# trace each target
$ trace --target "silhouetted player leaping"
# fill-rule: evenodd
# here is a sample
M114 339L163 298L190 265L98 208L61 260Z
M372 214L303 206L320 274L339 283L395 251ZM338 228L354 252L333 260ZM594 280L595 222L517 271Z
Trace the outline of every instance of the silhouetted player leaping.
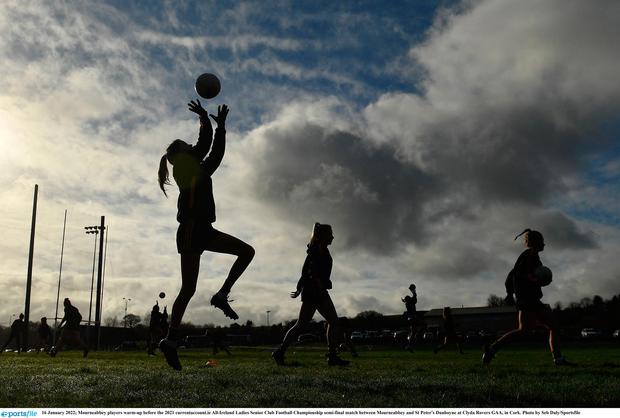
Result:
M293 299L301 295L302 303L297 322L288 330L280 347L272 353L272 357L279 366L284 364L285 351L291 343L295 341L301 330L311 321L314 314L317 310L327 320L328 364L346 366L349 362L338 357L337 350L339 340L338 325L338 317L334 305L327 291L333 287L330 278L333 261L328 249L334 238L331 226L326 224L314 223L311 239L307 249L307 255L302 270L302 274L295 291L290 294Z
M208 113L198 101L188 103L189 110L200 116L200 128L198 142L193 146L179 139L174 140L168 147L165 155L161 158L158 175L160 188L165 192L165 184L169 184L167 161L173 165L173 177L179 189L177 220L180 224L176 235L177 249L181 256L182 287L173 305L167 337L160 342L160 349L164 354L169 365L177 370L181 368L176 349L176 343L179 338L178 329L187 306L196 289L201 253L207 251L236 255L237 257L222 287L211 299L211 304L222 310L227 317L238 320L238 316L229 305L228 296L233 285L245 270L255 255L253 247L234 237L214 229L212 223L216 221L212 182L211 177L222 161L225 149L225 122L229 110L226 105L218 106L218 116L210 115L217 124L214 137Z
M405 349L412 352L415 341L416 342L418 334L426 328L426 324L423 320L419 318L416 310L417 298L416 287L413 283L408 287L411 292L411 296L408 295L400 300L405 304L406 310L403 314L409 325L409 331L406 344Z

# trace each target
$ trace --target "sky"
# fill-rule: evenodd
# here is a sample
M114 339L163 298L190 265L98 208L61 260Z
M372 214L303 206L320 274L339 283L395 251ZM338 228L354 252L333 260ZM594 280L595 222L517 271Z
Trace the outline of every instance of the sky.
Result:
M229 107L226 156L213 178L217 213L216 228L249 242L257 255L230 295L241 322L272 323L295 319L301 302L287 297L297 284L313 222L330 223L334 230L332 296L339 315L353 316L368 309L395 315L405 310L401 300L411 282L417 285L418 309L484 305L490 294L504 295L504 280L524 245L513 237L528 227L542 232L548 244L540 259L555 272L553 283L544 289L544 302L565 304L598 294L607 299L620 292L620 86L618 82L620 2L613 1L546 0L339 2L317 1L238 2L176 1L7 1L0 2L0 230L0 326L23 311L34 184L39 185L33 276L31 318L54 317L65 209L67 214L60 297L69 297L88 319L95 238L85 234L84 226L97 225L103 214L109 227L102 318L123 317L127 300L127 312L145 316L162 290L168 295L160 302L169 307L180 287L180 264L175 242L177 188L171 187L167 199L157 187L157 167L167 145L177 137L194 143L198 134L198 117L187 110L187 101L197 98L193 81L203 72L215 73L221 80L222 92L204 105L212 113L225 102ZM226 277L234 257L206 252L202 257L198 288L183 320L198 324L230 324L208 301Z

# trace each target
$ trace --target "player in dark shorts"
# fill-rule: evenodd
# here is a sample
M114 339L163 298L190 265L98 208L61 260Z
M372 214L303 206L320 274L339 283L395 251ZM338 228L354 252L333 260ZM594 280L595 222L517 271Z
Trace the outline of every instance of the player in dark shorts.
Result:
M521 253L506 280L507 301L511 303L516 295L516 305L518 312L518 328L506 333L490 345L485 345L482 360L483 364L489 364L497 352L516 337L538 325L545 327L549 330L549 346L553 356L553 360L556 365L565 365L569 364L560 352L556 322L550 307L541 302L542 294L541 287L549 285L552 277L545 278L536 276L537 268L541 267L542 263L538 253L543 251L545 246L543 235L538 231L527 229L514 239L524 234L526 250Z
M38 345L39 351L48 351L50 344L49 344L51 337L51 329L47 323L47 317L42 317L39 325L37 329Z
M11 329L9 337L5 343L0 351L0 354L5 351L5 350L13 339L17 340L16 341L17 347L17 352L20 353L23 347L23 337L26 330L26 325L24 321L24 315L22 312L17 319L15 319L11 325Z
M182 284L178 295L173 304L168 334L160 343L159 347L170 366L177 370L182 370L176 348L180 337L178 329L188 304L195 292L199 270L201 254L206 251L236 255L237 258L233 264L227 277L219 291L211 299L210 304L222 310L227 317L236 320L238 316L229 304L228 296L233 285L246 269L254 256L253 247L235 237L216 230L212 225L216 218L212 181L211 177L222 161L225 150L225 122L229 110L226 105L218 106L218 116L209 115L198 100L189 102L189 110L200 116L200 129L197 143L193 146L179 139L175 140L167 147L166 154L161 158L158 175L160 187L165 194L165 185L170 184L167 163L173 164L173 177L179 189L177 220L179 224L176 237L177 249L181 258L181 268ZM214 136L209 116L218 124Z
M401 299L403 303L405 303L406 310L403 315L407 321L409 327L409 331L405 348L412 353L414 344L421 332L426 329L426 323L420 318L419 318L416 310L417 298L416 287L413 283L408 287L412 294Z
M326 224L315 223L313 229L312 236L307 248L307 254L296 289L290 296L296 299L300 294L302 302L297 322L288 330L279 348L271 354L277 365L284 365L285 352L289 345L295 341L303 328L311 321L317 310L329 324L327 330L328 356L328 364L344 366L350 363L338 357L337 350L339 340L338 321L337 313L328 292L333 287L330 278L333 261L328 249L334 238L331 226Z
M456 346L460 354L464 354L462 347L462 338L456 333L456 329L454 321L450 307L443 307L443 313L444 339L443 344L442 344L434 348L433 351L436 354L448 345L454 343Z
M148 349L148 355L155 356L155 348L164 335L162 328L162 315L159 310L159 306L157 302L152 308L151 314L149 322L148 339L147 343Z
M58 327L62 329L60 337L57 342L55 347L52 347L49 354L54 357L61 351L65 343L80 347L83 351L83 357L86 358L89 351L87 344L85 344L81 338L79 327L82 316L76 306L73 306L68 298L65 298L63 303L64 305L64 315Z

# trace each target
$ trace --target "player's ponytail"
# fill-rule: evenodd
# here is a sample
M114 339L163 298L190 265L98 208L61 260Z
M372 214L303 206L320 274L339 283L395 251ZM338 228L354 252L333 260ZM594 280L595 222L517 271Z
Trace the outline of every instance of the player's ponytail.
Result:
M543 234L538 231L527 228L521 233L515 237L515 240L521 236L525 234L525 243L527 247L533 247L543 243L544 241Z
M514 239L515 240L524 234L528 233L532 230L528 228L527 227L524 231L517 235Z
M169 173L167 165L167 161L174 165L174 158L183 148L183 146L188 147L188 145L183 141L179 139L175 139L167 148L165 153L160 160L159 168L158 173L158 177L159 185L165 196L167 197L167 194L165 190L165 185L170 185L169 177Z
M169 173L167 165L167 154L164 154L160 160L159 168L158 173L158 177L159 185L165 196L168 197L165 189L165 185L170 184L169 177Z

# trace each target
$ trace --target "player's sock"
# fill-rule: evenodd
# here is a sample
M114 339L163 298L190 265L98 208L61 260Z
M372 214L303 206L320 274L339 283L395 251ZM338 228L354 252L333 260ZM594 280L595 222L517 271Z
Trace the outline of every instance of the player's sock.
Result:
M169 365L174 369L180 371L182 368L178 357L176 340L165 338L160 341L159 346L160 351L163 353L166 360Z
M489 364L492 360L494 357L496 352L495 345L496 344L490 345L486 344L483 349L484 351L482 358L482 363L485 364Z

